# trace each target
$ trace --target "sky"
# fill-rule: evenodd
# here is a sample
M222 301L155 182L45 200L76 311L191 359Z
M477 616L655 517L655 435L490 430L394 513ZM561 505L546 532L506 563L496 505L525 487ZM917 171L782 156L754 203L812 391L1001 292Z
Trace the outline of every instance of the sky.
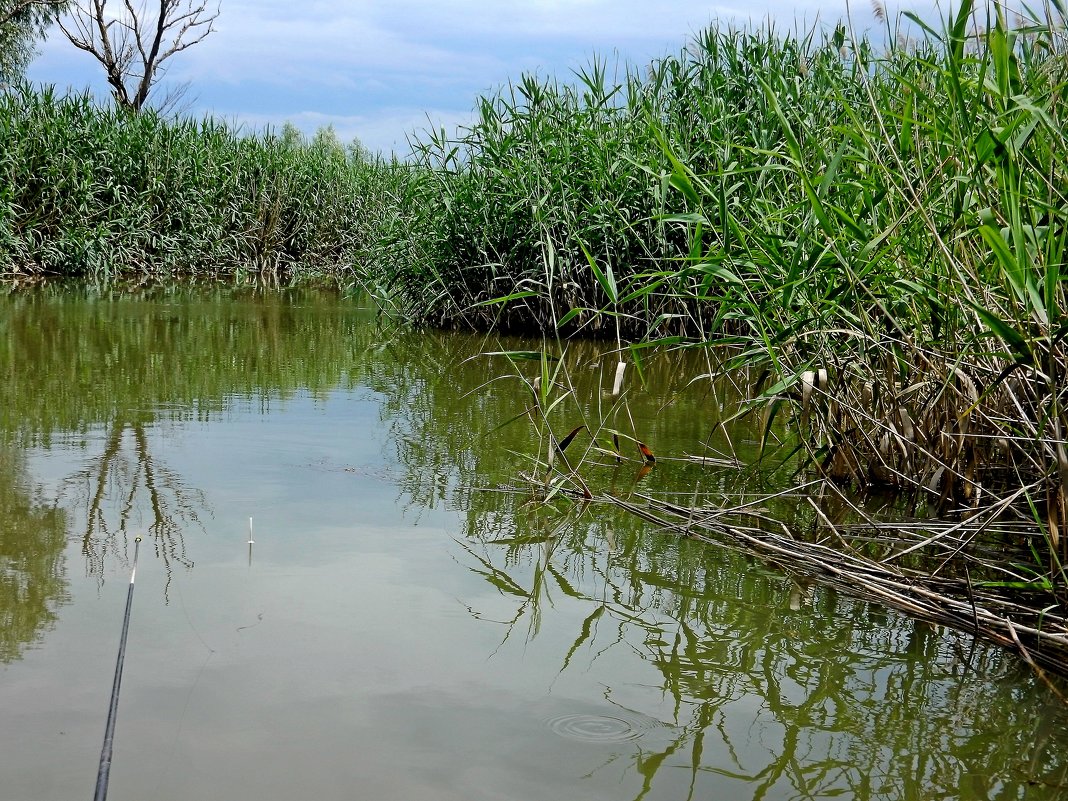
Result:
M596 54L613 64L642 66L683 48L692 34L714 24L739 27L773 21L778 30L831 26L849 15L855 30L878 29L869 0L846 4L845 0L759 0L710 3L697 0L392 0L375 2L371 0L222 0L214 34L170 59L165 81L189 84L183 110L193 116L211 115L253 131L290 122L309 135L329 124L344 143L357 137L368 150L406 155L409 136L431 127L452 130L471 118L477 99L530 72L567 81ZM90 90L103 99L109 97L101 66L53 29L27 74L31 81ZM926 20L939 19L932 0L918 0L907 6Z

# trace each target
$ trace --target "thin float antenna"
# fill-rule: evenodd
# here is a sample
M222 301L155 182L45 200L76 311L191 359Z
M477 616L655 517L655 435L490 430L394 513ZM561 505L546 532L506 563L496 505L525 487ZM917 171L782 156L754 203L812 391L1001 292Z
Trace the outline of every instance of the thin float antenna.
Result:
M131 612L139 547L142 538L138 535L135 539L135 550L128 591L124 618L106 727L105 736L100 759L94 801L105 801L107 794L115 726L126 645Z

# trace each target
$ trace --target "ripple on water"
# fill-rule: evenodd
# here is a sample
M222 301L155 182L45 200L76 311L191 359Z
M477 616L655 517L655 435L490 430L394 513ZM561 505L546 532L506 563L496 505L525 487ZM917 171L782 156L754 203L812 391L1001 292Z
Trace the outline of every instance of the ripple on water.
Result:
M551 718L546 722L550 730L563 737L584 742L597 743L617 743L632 740L641 736L641 730L624 719L607 716L588 714L570 714Z

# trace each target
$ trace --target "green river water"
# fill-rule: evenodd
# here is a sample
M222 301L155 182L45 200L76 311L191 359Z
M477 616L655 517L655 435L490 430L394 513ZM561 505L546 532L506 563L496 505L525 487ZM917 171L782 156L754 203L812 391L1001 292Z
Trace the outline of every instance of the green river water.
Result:
M143 535L110 782L111 801L275 800L580 801L587 799L1053 799L1068 786L1068 715L1053 693L1012 654L820 587L800 588L782 573L726 548L678 538L606 504L581 505L562 494L543 504L526 479L544 445L525 411L540 364L478 354L542 344L390 328L353 300L322 291L160 290L120 294L48 287L0 297L0 797L6 801L64 801L92 796L136 536ZM608 344L572 343L548 399L564 398L549 415L559 437L581 423L602 422L648 443L659 459L645 476L636 457L617 464L579 432L566 454L594 492L630 497L637 491L704 503L774 490L786 480L763 472L685 461L685 455L734 452L746 462L756 454L752 433L736 426L708 441L713 424L737 398L693 379L708 370L699 353L665 354L627 372L623 406L610 398L616 358Z

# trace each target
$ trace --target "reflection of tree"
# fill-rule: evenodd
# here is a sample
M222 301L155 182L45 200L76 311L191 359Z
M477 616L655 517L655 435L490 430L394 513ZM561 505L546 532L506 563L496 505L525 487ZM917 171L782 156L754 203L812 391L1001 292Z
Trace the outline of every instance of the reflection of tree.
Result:
M46 505L28 489L25 471L25 460L20 451L0 445L0 664L19 659L25 646L38 640L54 621L57 607L68 599L62 556L66 540L66 522L62 511Z
M88 461L84 469L68 479L67 484L84 487L85 529L81 536L83 554L87 559L88 573L102 575L106 553L125 552L132 531L154 541L156 551L163 561L169 575L174 562L191 568L192 564L186 554L183 532L184 525L200 523L198 511L206 503L200 490L186 488L180 476L159 462L152 454L144 420L113 421L107 425L102 453Z
M839 794L858 799L922 799L962 797L961 782L970 782L964 797L1017 798L1026 795L1030 783L1068 785L1068 757L1049 745L1049 731L1068 726L1063 712L1046 706L1042 692L1023 692L1018 662L1011 654L986 647L972 652L965 634L945 633L871 605L840 597L832 589L810 588L804 596L813 609L799 609L792 582L742 556L700 543L633 529L611 509L592 507L532 512L516 509L515 498L486 493L478 503L481 526L467 531L468 566L498 591L499 607L471 610L479 619L504 625L504 640L526 619L527 638L537 637L550 622L545 617L564 605L581 617L559 670L593 670L601 660L641 659L659 673L661 691L674 710L660 739L636 742L629 766L643 778L638 800L665 782L676 788L680 769L690 775L687 799L707 798L709 791L737 784L736 798L816 798ZM620 707L620 717L656 716L657 711ZM1003 710L996 724L990 718L991 710ZM834 620L831 631L819 626Z
M84 520L77 532L90 573L102 575L108 556L123 556L126 541L135 534L151 536L166 566L191 563L182 535L185 527L198 524L204 500L200 492L186 486L181 476L161 462L153 449L156 433L167 423L211 418L238 398L266 407L301 390L319 398L338 388L357 386L377 333L365 310L336 292L300 288L287 292L265 292L250 288L224 289L152 288L117 294L97 288L46 286L0 297L0 414L0 433L21 447L47 447L68 437L101 432L100 450L65 484L83 506Z

